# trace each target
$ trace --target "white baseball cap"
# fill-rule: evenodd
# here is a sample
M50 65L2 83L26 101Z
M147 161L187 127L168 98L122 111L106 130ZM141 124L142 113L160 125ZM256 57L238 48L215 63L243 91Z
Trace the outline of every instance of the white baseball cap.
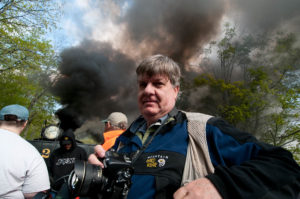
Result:
M120 112L112 112L108 117L107 119L101 121L103 122L104 122L104 123L109 121L112 124L110 125L117 126L118 126L119 123L123 122L127 124L128 122L127 116L124 114Z

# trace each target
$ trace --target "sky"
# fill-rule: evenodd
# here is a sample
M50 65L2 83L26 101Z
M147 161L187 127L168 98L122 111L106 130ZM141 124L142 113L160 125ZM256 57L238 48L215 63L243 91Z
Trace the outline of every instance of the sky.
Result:
M186 0L80 0L69 0L64 3L64 14L59 23L61 29L54 34L54 45L59 49L62 61L59 69L64 78L59 81L52 93L61 97L61 104L68 110L86 118L96 117L105 118L111 111L121 111L128 115L131 120L139 114L136 101L136 87L135 68L142 59L153 54L164 54L174 59L188 73L191 67L199 64L202 50L207 46L209 42L220 38L225 23L228 22L237 28L238 34L265 33L263 32L275 33L279 31L290 31L296 33L299 39L300 19L300 0Z
M163 26L171 24L168 20L178 19L172 25L186 24L184 20L197 20L198 24L206 23L210 23L209 27L217 23L215 30L218 34L225 22L229 22L233 24L237 24L239 30L247 32L253 32L279 30L290 30L294 32L299 31L300 17L299 11L300 5L300 0L254 0L250 1L244 0L181 0L174 1L170 0L126 0L71 0L64 2L63 7L64 14L58 23L61 27L59 41L63 47L67 47L77 45L84 39L93 39L99 41L107 41L113 44L115 48L122 48L123 40L127 33L132 34L137 40L144 36L150 35L159 36L153 29L159 29L158 25ZM192 21L187 25L193 25L191 28L195 30L199 30L198 26ZM164 27L170 31L173 27ZM192 16L186 16L188 12ZM202 22L201 19L207 19ZM143 33L139 36L136 34ZM182 27L177 28L182 29Z

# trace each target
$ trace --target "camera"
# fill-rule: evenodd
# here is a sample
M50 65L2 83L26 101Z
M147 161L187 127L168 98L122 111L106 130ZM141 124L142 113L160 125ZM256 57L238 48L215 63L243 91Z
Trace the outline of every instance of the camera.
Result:
M131 177L134 171L129 158L124 155L121 155L113 151L107 151L104 159L103 160L104 168L95 165L89 164L84 161L75 161L74 170L70 174L68 180L68 186L70 193L74 196L88 196L92 198L112 198L110 199L119 198L126 198L131 184Z

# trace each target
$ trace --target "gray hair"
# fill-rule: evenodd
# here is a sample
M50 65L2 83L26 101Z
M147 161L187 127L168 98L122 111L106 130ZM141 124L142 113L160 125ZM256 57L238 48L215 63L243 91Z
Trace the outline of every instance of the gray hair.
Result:
M180 83L181 73L179 65L169 57L162 55L158 54L149 57L143 60L139 65L136 70L136 72L137 76L146 74L147 75L151 77L152 76L157 74L166 75L169 79L173 86L180 86Z

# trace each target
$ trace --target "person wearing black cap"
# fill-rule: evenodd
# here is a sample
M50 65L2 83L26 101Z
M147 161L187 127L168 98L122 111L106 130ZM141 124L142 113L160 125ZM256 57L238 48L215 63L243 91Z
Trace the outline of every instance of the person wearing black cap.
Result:
M76 145L75 135L74 134L72 129L69 129L64 132L60 138L60 148L56 149L50 156L49 173L50 173L51 181L51 186L54 190L58 191L63 183L64 183L70 173L74 168L75 159L76 160L82 160L86 161L87 159L87 155L86 151L82 148Z
M32 198L39 192L47 191L50 187L49 177L46 165L43 159L35 147L20 136L21 133L27 124L29 113L26 107L16 104L8 105L1 109L0 114L0 187L0 198L13 198L17 199L24 198Z

